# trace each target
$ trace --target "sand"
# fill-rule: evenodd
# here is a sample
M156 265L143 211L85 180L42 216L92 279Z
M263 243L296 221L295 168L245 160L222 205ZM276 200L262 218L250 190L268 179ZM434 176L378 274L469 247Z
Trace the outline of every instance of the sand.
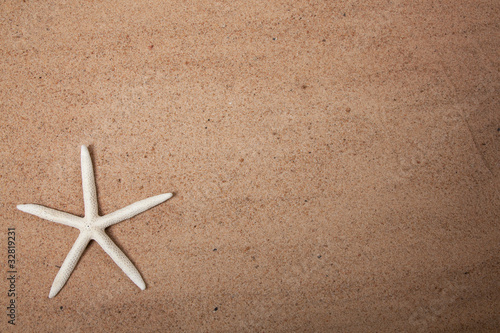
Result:
M5 278L0 291L0 301L5 310L14 301L14 325L9 323L9 308L0 319L0 331L44 332L489 332L500 327L500 190L500 42L498 1L200 1L81 1L7 1L1 5L0 70L0 183L1 265ZM174 198L136 217L108 228L108 234L136 265L147 285L145 292L138 289L94 241L90 244L64 288L54 299L47 298L53 280L79 231L17 211L16 204L36 203L82 216L83 212L79 151L88 144L94 164L101 214L107 214L136 201L164 192L175 192ZM15 273L8 273L8 227L15 229ZM14 281L15 297L8 295Z

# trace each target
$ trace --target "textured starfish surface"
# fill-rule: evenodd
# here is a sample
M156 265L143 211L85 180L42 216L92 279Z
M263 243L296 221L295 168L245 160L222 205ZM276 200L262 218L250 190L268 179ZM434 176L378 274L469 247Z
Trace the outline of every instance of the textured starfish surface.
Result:
M85 210L84 218L35 204L28 204L18 205L17 208L22 211L50 221L70 226L79 229L80 233L57 274L49 293L49 298L54 297L60 291L67 281L86 247L91 240L95 240L132 281L142 290L146 288L145 283L135 266L110 238L105 232L105 228L130 218L147 210L167 200L172 197L172 193L162 194L139 201L107 215L99 216L96 188L91 158L87 146L81 146L81 162L83 195Z

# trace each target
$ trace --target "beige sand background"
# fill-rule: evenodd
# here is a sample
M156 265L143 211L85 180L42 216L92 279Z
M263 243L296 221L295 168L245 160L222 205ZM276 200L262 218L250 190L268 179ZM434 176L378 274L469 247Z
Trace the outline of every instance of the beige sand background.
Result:
M1 4L0 70L1 146L0 156L2 276L7 276L7 226L16 228L17 270L17 327L8 326L6 313L0 317L0 331L37 332L351 332L485 332L499 329L500 103L498 99L500 59L499 2L463 0L423 1L6 1ZM175 191L173 199L132 219L108 228L108 233L138 267L148 287L141 292L94 242L89 246L63 290L53 299L47 299L53 280L79 232L15 210L19 203L37 203L76 214L83 215L79 145L89 145L95 168L101 215L152 195ZM0 285L1 307L7 307L7 279Z

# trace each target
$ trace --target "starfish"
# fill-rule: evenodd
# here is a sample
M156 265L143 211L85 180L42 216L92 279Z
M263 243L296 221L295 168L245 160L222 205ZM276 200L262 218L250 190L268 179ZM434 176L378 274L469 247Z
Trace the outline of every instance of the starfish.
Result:
M16 206L19 210L53 222L59 223L79 229L80 233L77 239L68 254L55 278L49 293L49 298L56 296L66 283L85 249L91 240L95 240L132 281L143 291L146 287L145 283L136 267L111 239L105 232L106 228L139 214L171 198L173 194L169 193L162 194L139 201L109 214L102 216L98 216L98 206L95 179L90 155L86 146L81 146L81 161L83 196L85 209L84 218L36 204L25 204Z

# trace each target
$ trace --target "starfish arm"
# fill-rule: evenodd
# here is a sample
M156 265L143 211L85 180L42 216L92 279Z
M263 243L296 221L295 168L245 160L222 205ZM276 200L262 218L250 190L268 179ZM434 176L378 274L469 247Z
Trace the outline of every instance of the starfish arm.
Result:
M43 206L35 204L24 204L20 205L17 205L17 209L22 211L50 221L62 224L76 228L80 228L82 225L82 218L68 213L63 212Z
M167 193L145 199L134 203L107 215L100 217L95 225L101 228L105 228L130 218L143 212L171 198L174 195L171 193Z
M139 272L132 262L128 258L109 237L103 230L95 233L93 239L98 242L103 249L122 270L141 290L145 290L146 286Z
M87 147L82 144L81 151L81 161L82 181L83 195L85 210L85 217L94 218L98 216L98 207L96 187L93 169L91 157Z
M80 258L83 252L91 239L87 232L81 232L71 249L64 261L60 269L55 278L49 293L49 298L52 298L58 294L58 293L63 287L69 278Z

